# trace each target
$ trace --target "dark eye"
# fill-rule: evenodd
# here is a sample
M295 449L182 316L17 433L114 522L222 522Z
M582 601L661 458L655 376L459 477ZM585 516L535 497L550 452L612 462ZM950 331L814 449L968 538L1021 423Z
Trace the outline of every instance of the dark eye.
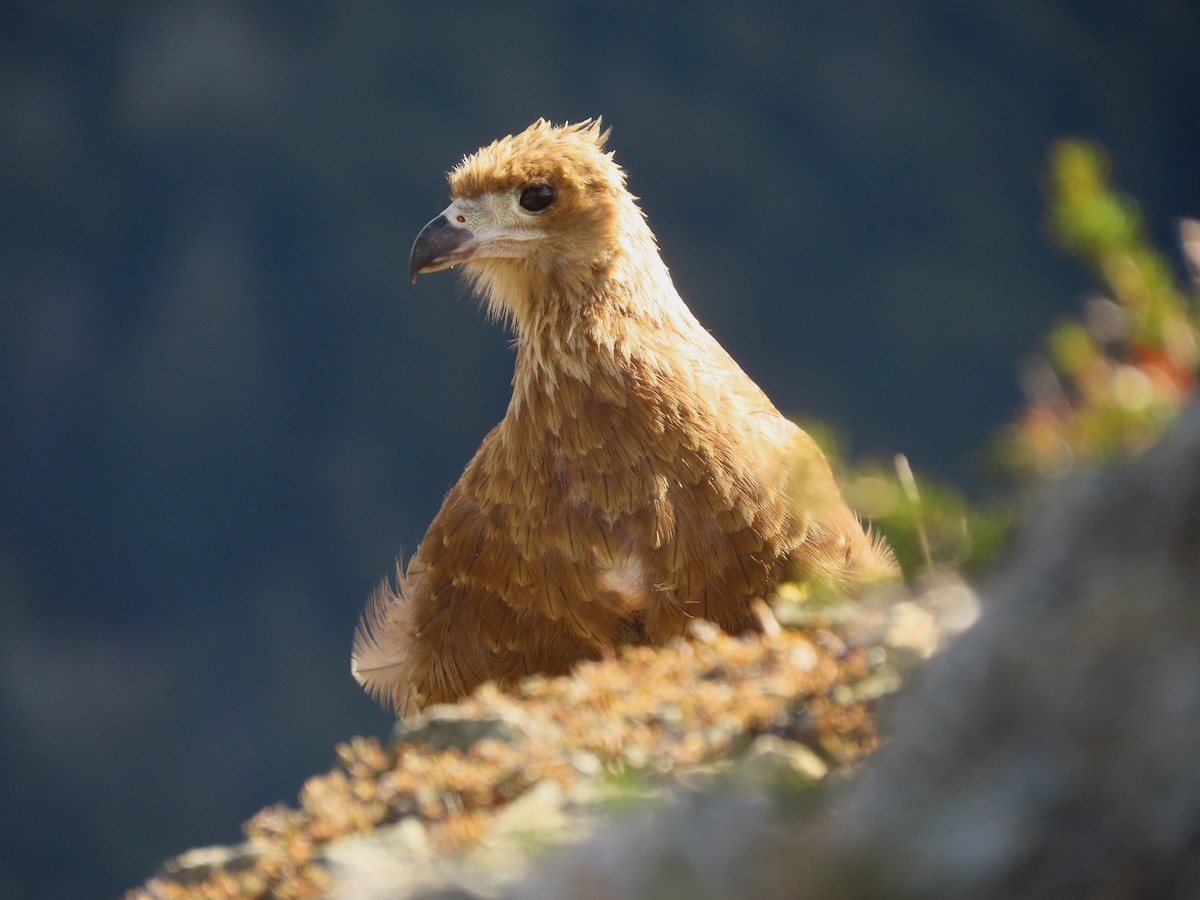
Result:
M548 208L557 196L557 189L548 182L536 182L524 188L519 196L519 205L528 212L539 212Z

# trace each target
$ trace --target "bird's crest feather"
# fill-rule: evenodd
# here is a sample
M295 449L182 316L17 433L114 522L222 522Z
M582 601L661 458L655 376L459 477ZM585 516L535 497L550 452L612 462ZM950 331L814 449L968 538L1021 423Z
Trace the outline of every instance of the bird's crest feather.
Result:
M624 175L612 159L613 154L603 150L612 129L602 129L602 120L598 117L571 124L555 125L543 118L518 134L510 134L466 157L448 176L452 197L477 196L487 192L509 190L537 180L545 180L582 189L601 184L619 187L624 185Z

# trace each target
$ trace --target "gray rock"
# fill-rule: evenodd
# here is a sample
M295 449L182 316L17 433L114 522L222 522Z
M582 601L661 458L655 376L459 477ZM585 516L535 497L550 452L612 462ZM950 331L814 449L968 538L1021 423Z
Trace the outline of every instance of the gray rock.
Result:
M399 720L394 727L392 737L397 742L426 745L433 753L453 749L465 752L480 740L491 739L514 745L527 739L526 724L518 718L518 711L512 710L508 716L474 716L466 714L460 705L434 705L409 721Z
M234 874L251 868L257 860L257 855L251 841L231 846L214 846L190 850L164 863L155 877L185 887L203 883L219 872Z

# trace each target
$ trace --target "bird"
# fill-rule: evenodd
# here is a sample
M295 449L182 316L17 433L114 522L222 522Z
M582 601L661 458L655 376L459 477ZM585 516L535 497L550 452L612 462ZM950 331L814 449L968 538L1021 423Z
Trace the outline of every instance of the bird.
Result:
M628 643L660 645L686 633L692 620L705 619L734 635L756 627L756 609L784 580L815 579L843 587L896 576L896 560L884 539L865 527L844 500L826 458L810 436L781 413L692 313L675 288L650 227L607 144L610 133L597 118L558 126L543 118L468 155L448 174L451 203L418 233L410 255L410 278L456 266L489 315L515 333L515 365L510 403L449 492L413 556L371 594L353 640L351 673L369 694L404 718L432 704L457 701L488 680L506 689L530 675L559 675Z

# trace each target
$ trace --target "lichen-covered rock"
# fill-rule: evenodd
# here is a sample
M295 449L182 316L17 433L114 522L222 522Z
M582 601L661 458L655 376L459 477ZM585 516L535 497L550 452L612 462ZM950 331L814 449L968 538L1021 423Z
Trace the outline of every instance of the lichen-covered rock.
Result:
M895 598L857 606L861 628L831 605L807 616L804 629L766 628L761 635L736 638L697 622L690 637L664 648L634 647L599 662L582 664L569 678L532 678L508 695L486 686L463 703L432 708L418 719L399 725L390 743L359 737L338 748L340 768L309 780L300 793L300 808L271 807L246 824L247 841L235 848L207 850L202 866L187 855L171 862L129 899L270 897L405 897L442 889L469 895L492 895L529 874L531 862L549 847L584 840L633 797L671 796L669 785L705 785L724 773L749 789L777 783L812 785L853 766L877 745L870 701L896 685L908 651L886 645ZM780 607L804 605L795 596Z

